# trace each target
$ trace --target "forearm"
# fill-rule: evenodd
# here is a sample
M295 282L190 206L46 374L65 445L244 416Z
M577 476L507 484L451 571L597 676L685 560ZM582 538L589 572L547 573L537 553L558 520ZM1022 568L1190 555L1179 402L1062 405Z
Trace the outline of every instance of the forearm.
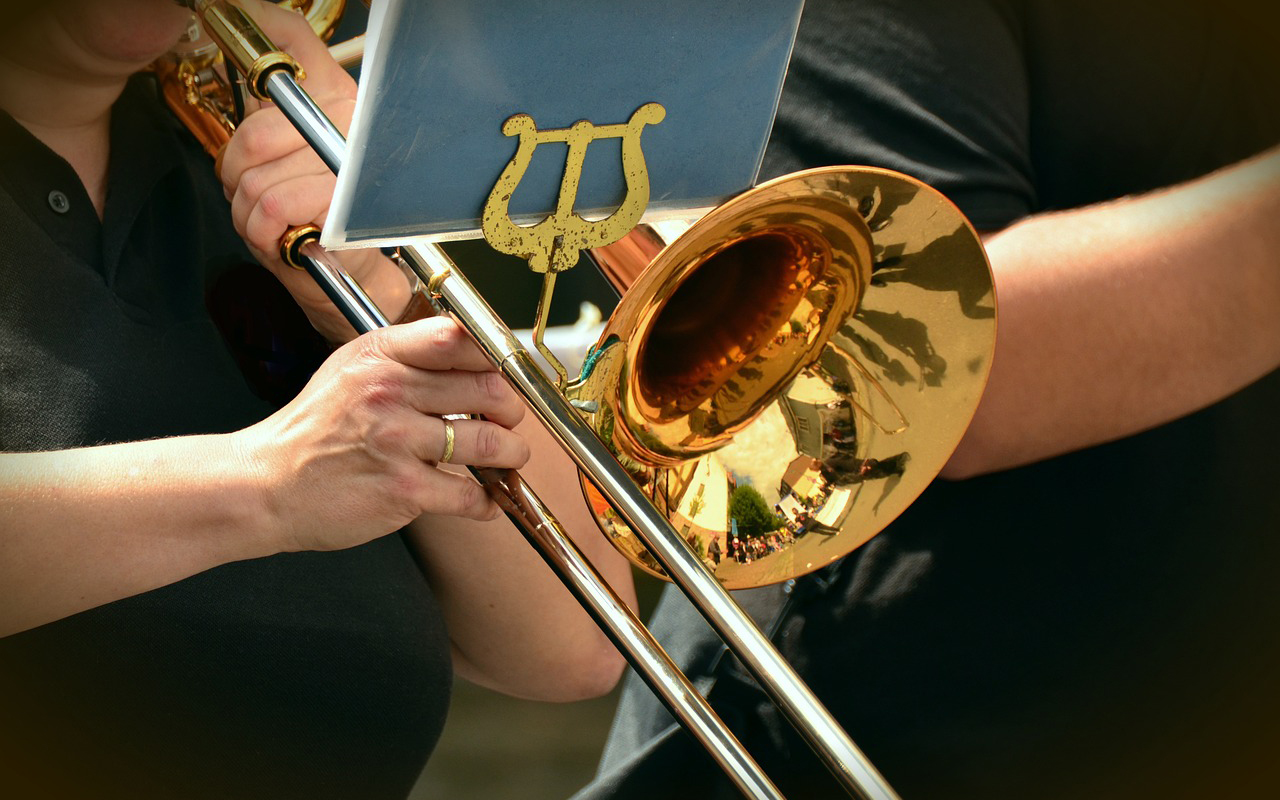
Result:
M444 443L440 414L462 412L487 418L456 423L455 463L504 468L523 466L529 454L525 441L511 431L524 411L517 397L487 367L487 360L460 328L445 319L434 319L372 332L333 353L299 395L269 418L229 435L182 437L50 453L0 455L0 633L10 633L179 580L222 563L286 551L333 550L357 546L401 528L428 511L493 521L499 510L473 482L434 468Z
M266 517L262 495L230 436L200 436L53 452L0 455L0 635L10 634L171 583L219 565L269 552L263 522Z
M455 668L459 675L475 683L516 696L553 701L566 701L599 695L609 690L620 676L623 663L621 656L538 554L505 519L482 525L454 519L424 518L415 523L414 534L424 566L446 616L454 649ZM573 465L537 422L527 419L518 430L529 439L533 456L521 473L554 512L581 550L630 607L636 608L630 564L606 541L584 504Z
M942 475L960 477L1011 467L1136 433L1192 412L1225 397L1280 365L1280 149L1173 189L1079 210L1033 217L987 239L999 304L999 332L989 385L968 433Z

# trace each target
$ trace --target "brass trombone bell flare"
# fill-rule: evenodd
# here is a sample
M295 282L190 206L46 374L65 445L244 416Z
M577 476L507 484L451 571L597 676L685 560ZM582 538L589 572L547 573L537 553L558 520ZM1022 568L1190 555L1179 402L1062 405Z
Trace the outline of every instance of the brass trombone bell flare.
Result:
M903 174L866 167L829 167L797 173L762 184L712 211L663 249L629 289L602 334L595 365L574 389L578 407L595 408L589 422L726 589L748 588L783 581L826 566L866 542L914 501L946 463L973 415L987 378L994 346L996 311L991 273L980 240L963 215L938 192ZM641 543L584 479L584 491L604 532L629 559L655 576L666 577Z

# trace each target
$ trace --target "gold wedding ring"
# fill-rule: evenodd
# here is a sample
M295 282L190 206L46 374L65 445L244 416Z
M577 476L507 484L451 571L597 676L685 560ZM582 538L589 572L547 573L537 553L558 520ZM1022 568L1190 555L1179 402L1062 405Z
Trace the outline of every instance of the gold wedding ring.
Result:
M445 442L443 452L438 463L448 463L453 456L455 443L455 434L453 421L443 416L441 419L443 423L445 436Z

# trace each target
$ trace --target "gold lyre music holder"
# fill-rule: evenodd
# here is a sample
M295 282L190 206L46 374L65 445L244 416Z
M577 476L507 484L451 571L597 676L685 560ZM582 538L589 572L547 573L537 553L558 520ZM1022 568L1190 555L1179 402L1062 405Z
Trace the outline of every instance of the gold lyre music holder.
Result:
M583 118L567 128L539 130L529 114L513 114L502 126L503 135L518 137L517 150L500 175L486 201L481 218L484 237L495 250L525 259L532 271L544 275L533 335L535 346L557 373L561 390L568 384L567 370L544 342L546 322L557 274L575 267L582 251L614 244L628 234L646 211L650 195L649 173L640 141L644 126L660 123L666 116L665 107L652 101L639 107L625 123L597 125ZM587 220L574 210L587 149L592 142L612 138L621 139L621 167L626 187L625 197L612 214L597 220ZM528 168L538 144L559 143L567 145L566 161L555 209L540 222L525 226L515 224L510 217L510 202Z

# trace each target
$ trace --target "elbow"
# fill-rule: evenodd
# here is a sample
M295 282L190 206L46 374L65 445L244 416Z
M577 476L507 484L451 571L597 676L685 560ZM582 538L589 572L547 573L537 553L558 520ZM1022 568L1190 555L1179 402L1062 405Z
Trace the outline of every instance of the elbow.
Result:
M549 692L542 699L554 702L572 702L600 697L609 693L617 686L626 665L624 658L610 642L601 637L602 642L598 645L583 649L572 659L572 663L565 664L560 672L560 680L555 681Z
M590 642L563 640L552 644L554 649L539 648L514 659L503 658L498 664L471 661L455 648L455 674L478 685L519 698L544 702L565 703L591 699L608 694L617 685L625 666L624 658L602 634L597 634Z
M957 481L975 477L991 470L980 448L962 442L961 446L956 449L938 474L938 478L949 481Z

